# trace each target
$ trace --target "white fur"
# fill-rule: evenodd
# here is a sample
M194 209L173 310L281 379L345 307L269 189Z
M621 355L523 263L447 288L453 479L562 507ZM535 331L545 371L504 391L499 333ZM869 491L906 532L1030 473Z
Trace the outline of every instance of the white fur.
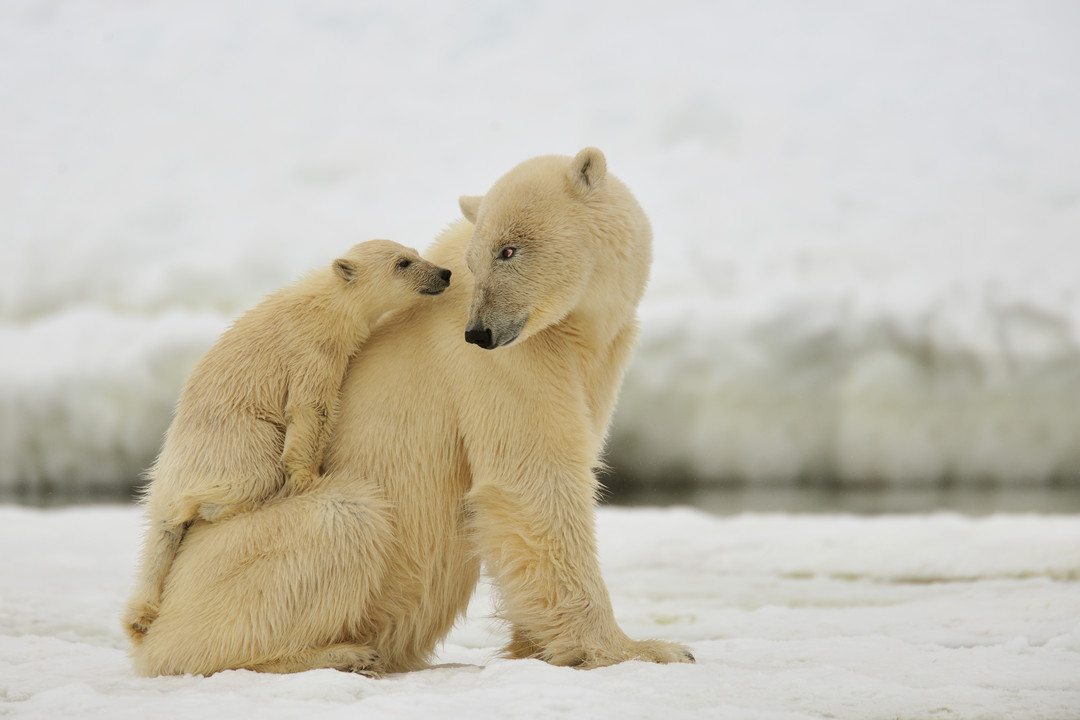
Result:
M512 629L507 654L591 668L634 658L667 663L693 660L684 647L659 641L633 641L618 628L596 558L594 519L597 468L616 393L636 335L635 309L647 281L652 230L630 191L608 173L600 151L588 148L574 158L553 156L530 159L508 173L479 201L462 199L463 210L476 224L458 221L441 235L428 255L459 278L438 304L396 311L379 324L344 378L340 416L330 439L323 475L306 491L221 522L194 520L166 582L159 618L132 652L141 674L204 673L242 667L283 672L318 666L356 669L356 658L378 655L365 672L395 672L421 668L467 606L483 562L498 588L501 615ZM495 350L481 349L463 340L467 324L520 322L519 334ZM521 250L505 263L497 254L510 242Z

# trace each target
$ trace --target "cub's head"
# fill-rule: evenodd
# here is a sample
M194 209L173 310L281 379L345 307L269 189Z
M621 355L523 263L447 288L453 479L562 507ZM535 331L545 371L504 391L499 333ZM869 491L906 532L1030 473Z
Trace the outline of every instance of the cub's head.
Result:
M372 305L372 310L383 312L415 300L419 295L432 296L439 295L449 286L451 271L424 260L417 251L392 241L378 239L357 244L332 263L332 270L347 291L356 291L355 296Z
M608 250L600 247L611 234L612 183L618 183L607 175L605 156L595 148L585 148L573 158L561 156L538 157L522 163L500 179L485 196L463 196L459 202L463 214L475 227L465 258L475 282L464 340L489 350L513 344L568 316L579 304L593 279L594 269Z

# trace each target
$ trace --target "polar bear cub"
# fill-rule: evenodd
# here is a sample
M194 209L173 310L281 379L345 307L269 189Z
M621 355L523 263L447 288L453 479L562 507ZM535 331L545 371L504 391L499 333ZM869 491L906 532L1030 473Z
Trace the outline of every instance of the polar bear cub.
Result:
M157 615L164 583L187 526L195 520L218 521L253 507L276 494L300 492L318 475L346 368L382 314L446 290L452 272L425 261L416 251L389 240L373 240L356 245L329 266L315 270L292 285L275 292L239 318L201 359L185 383L161 452L150 471L144 502L148 522L137 586L124 617L125 629L134 641L139 641Z

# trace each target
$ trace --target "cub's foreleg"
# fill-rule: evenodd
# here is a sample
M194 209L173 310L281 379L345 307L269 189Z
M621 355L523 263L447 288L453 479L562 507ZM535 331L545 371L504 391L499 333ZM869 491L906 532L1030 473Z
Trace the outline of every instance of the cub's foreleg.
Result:
M328 422L328 413L326 407L313 403L290 403L285 410L286 431L281 461L281 466L284 473L287 489L291 492L306 490L319 474L325 448Z
M345 367L345 359L341 357L340 362L315 363L290 384L284 415L286 430L280 466L285 476L285 488L287 493L300 492L308 489L320 473L330 430L335 418L340 389Z

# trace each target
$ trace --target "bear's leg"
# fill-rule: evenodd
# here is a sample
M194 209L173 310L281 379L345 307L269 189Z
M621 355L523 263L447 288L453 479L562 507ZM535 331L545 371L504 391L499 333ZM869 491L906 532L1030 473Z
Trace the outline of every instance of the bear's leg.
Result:
M291 673L326 668L362 674L372 677L376 677L382 674L379 664L379 655L369 646L356 644L340 643L328 647L310 649L269 662L251 665L247 668L258 672L281 673Z
M587 467L558 466L550 455L535 462L543 481L519 483L520 471L510 468L478 473L481 478L500 478L500 481L478 481L469 496L480 552L500 594L501 615L514 626L513 638L504 651L511 657L536 657L551 663L586 668L605 666L628 660L642 660L663 663L695 661L688 649L678 644L655 640L635 641L626 636L616 622L596 556L594 521L595 480Z

